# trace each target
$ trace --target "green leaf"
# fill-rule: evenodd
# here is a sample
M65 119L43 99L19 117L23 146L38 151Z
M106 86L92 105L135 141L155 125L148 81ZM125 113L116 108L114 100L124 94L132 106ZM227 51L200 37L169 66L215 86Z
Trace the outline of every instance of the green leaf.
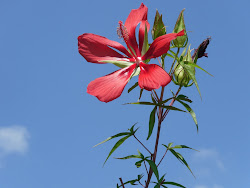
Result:
M152 92L151 94L151 98L153 103L157 103L157 102L154 98Z
M121 68L124 68L132 65L133 63L125 61L121 61L107 60L102 60L104 61L99 61L105 63L110 63L115 65Z
M174 59L175 57L169 54L169 53L166 54L166 56L168 56ZM165 55L165 54L164 55Z
M195 72L193 68L191 66L187 65L182 61L179 62L180 64L184 69L187 74L188 72L188 74L193 81L200 95L201 98L201 95L197 81L195 76Z
M132 135L127 135L129 136L126 136L120 139L114 146L111 150L103 165L104 165L113 152L127 139Z
M141 167L141 163L145 160L140 160L141 161L137 161L135 164L137 168Z
M155 121L155 115L157 108L157 106L155 106L150 115L149 124L149 130L147 140L149 139L152 133L154 127Z
M138 101L141 99L142 95L144 89L141 89L140 91L140 95Z
M198 68L203 71L207 73L208 74L213 77L213 75L209 73L205 70L196 64L192 62L186 61L184 61L185 64Z
M179 102L185 107L192 117L195 123L197 130L198 133L198 123L196 118L196 114L195 113L192 109L188 104L183 102L179 100L176 100Z
M119 158L114 158L117 159L122 159L122 160L134 158L141 158L141 156L137 155L130 155L125 157Z
M168 149L170 149L173 144L173 142L169 143L167 147L165 144L161 144L164 146Z
M158 106L169 110L173 110L177 111L186 112L186 111L180 109L172 106L164 106L166 105L157 104L149 102L136 102L132 103L125 103L128 104L136 104L145 105L149 105Z
M173 149L169 149L169 152L170 150L172 154L183 164L187 167L194 177L195 177L192 171L184 158L181 154L177 152Z
M172 98L169 98L161 102L160 104L163 104L167 102L172 99L174 99L174 97L170 97Z
M123 133L119 133L110 137L103 141L92 147L95 147L108 141L114 138L127 135L131 135L130 134L129 132L121 132Z
M134 102L132 103L125 103L125 105L128 104L134 104L147 105L157 105L155 103L147 102Z
M151 160L146 159L146 160L149 164L155 175L157 179L158 181L159 179L159 175L157 167L155 163Z
M133 124L133 126L129 129L127 130L129 130L131 135L133 135L139 128L139 127L135 130L134 131L134 126L138 123Z
M179 187L186 188L186 187L180 184L173 182L166 182L162 183L165 184L174 185Z
M160 185L158 183L153 187L156 188L160 188Z
M128 89L128 93L129 93L138 86L138 82L136 82L133 86Z
M197 151L199 151L185 145L176 145L176 146L169 148L172 149L183 149L181 148L191 149Z
M181 94L177 96L176 99L177 100L182 100L192 103L192 99L191 101L187 96Z
M172 106L166 106L158 105L161 107L166 109L171 110L177 111L186 112L186 111L180 109Z

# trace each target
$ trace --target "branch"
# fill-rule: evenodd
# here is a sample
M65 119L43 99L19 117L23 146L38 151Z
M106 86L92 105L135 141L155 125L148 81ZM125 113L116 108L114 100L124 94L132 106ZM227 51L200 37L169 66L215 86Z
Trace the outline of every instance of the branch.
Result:
M122 178L119 178L120 181L123 187L124 188L125 188L124 184L122 180Z
M133 135L136 140L150 153L152 156L152 154L144 144L134 135Z

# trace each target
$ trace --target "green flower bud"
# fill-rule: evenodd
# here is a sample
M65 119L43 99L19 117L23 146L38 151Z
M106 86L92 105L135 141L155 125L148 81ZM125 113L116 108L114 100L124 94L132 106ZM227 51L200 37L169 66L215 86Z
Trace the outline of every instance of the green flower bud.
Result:
M158 10L156 10L156 13L153 27L151 32L153 40L154 40L158 37L166 34L166 28L162 20L162 15L159 14Z
M175 64L174 70L175 70L174 74L176 82L174 83L178 85L187 87L190 81L191 80L189 76L185 71L184 68L179 64L178 66L178 62L177 64Z
M185 71L184 67L177 62L175 65L174 69L174 73L175 79L174 83L181 86L188 87L192 85L192 82L190 85L189 83L191 79L187 72ZM183 61L185 61L192 62L193 64L191 53L190 47L190 45L186 55L183 57ZM195 67L187 65L186 66L190 69L195 73Z
M174 27L173 33L177 33L183 30L184 28L185 34L185 35L178 37L174 40L173 41L174 46L177 47L185 47L187 45L188 39L186 32L185 24L184 21L184 17L183 13L185 9L183 9L180 14L176 22L175 29Z

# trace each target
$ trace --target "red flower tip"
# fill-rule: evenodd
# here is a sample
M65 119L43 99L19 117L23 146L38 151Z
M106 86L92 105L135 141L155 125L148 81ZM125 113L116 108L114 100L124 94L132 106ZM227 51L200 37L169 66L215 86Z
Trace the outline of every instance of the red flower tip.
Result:
M139 8L143 8L145 6L142 2Z

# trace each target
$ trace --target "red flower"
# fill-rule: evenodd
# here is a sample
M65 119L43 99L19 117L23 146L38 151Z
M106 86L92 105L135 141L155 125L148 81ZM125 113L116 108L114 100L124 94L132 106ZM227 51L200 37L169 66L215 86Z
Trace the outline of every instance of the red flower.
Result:
M150 26L147 20L147 14L148 8L142 3L140 7L131 11L124 25L120 20L118 31L120 35L124 40L128 48L128 50L118 42L112 41L104 37L90 33L86 33L78 37L78 45L79 53L89 62L102 64L105 63L112 63L122 68L122 69L116 71L103 77L98 78L91 82L90 83L87 88L87 92L92 95L97 97L100 101L107 102L111 101L119 97L130 79L137 71L137 69L140 70L139 79L138 83L141 88L151 91L153 89L157 89L161 86L166 86L171 80L170 76L159 66L155 64L146 64L142 61L161 56L169 50L171 40L183 35L184 35L184 31L177 33L166 34L155 39L146 53L142 55L145 31L145 27L149 31ZM135 36L135 31L138 24L140 24L139 31L139 46ZM120 54L116 51L122 52Z

